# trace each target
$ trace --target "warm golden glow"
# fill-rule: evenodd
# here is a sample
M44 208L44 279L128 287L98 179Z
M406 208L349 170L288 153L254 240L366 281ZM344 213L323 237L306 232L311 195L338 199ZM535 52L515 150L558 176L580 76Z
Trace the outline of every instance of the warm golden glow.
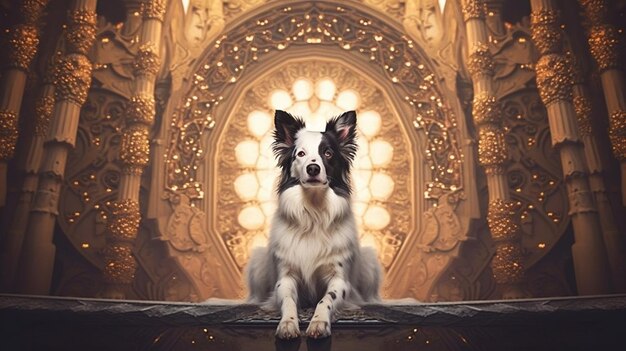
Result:
M235 146L235 156L242 172L235 178L233 185L237 195L245 204L239 211L237 222L248 231L248 248L266 245L270 220L276 208L275 183L279 175L271 149L273 124L271 115L272 109L282 109L304 118L309 129L324 131L327 119L348 110L358 110L361 106L361 98L358 91L351 89L338 91L336 83L332 79L326 78L313 81L307 78L297 78L291 86L291 91L276 89L268 94L268 106L260 107L247 115L247 129L254 139L244 139ZM380 237L373 233L385 229L392 219L385 203L394 192L395 182L385 169L390 163L393 157L393 146L379 136L382 128L383 119L379 112L366 109L358 112L358 141L359 149L354 162L353 178L354 196L353 200L355 216L361 232L363 245L375 247L380 250Z

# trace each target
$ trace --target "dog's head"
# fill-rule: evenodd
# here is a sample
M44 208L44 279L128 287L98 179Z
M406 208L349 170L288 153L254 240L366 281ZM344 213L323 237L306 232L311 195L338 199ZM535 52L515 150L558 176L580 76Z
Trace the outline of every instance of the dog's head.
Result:
M349 177L351 163L355 156L357 149L356 140L356 115L355 111L346 112L328 121L324 132L316 132L307 130L303 120L283 111L277 110L275 116L275 125L273 150L278 159L278 164L282 169L279 187L279 193L290 187L299 185L305 188L322 188L329 187L342 196L349 196L350 192Z

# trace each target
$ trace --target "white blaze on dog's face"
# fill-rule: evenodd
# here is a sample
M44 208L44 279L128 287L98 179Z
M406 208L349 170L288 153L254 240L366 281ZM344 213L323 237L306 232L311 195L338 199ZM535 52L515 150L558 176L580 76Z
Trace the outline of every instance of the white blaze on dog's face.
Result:
M324 187L328 186L328 180L324 164L323 157L329 158L332 154L331 150L320 150L322 142L322 133L318 132L313 132L302 129L297 133L295 138L294 159L291 166L291 176L299 180L304 187ZM321 155L319 151L323 151L325 155Z

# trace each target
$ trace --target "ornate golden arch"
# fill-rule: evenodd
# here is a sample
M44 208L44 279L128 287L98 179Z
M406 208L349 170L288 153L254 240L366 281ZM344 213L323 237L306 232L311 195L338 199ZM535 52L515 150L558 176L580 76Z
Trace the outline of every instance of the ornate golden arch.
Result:
M313 51L322 56L340 58L344 62L373 77L387 93L397 112L397 117L407 131L411 149L419 151L417 170L413 173L416 214L412 221L421 224L414 233L409 233L388 271L384 290L389 297L412 297L428 300L431 289L458 253L459 243L468 236L470 219L477 216L472 147L463 115L457 96L447 89L436 66L416 44L406 37L397 23L381 14L365 8L358 8L351 3L327 1L277 1L256 9L229 25L215 44L207 49L193 67L182 90L174 93L163 115L154 160L149 216L156 219L158 236L167 242L170 254L192 282L200 298L215 296L234 297L242 295L241 273L221 239L210 232L206 218L221 209L212 208L218 180L210 177L207 168L215 165L214 160L207 159L215 147L216 135L224 130L229 113L249 80L262 74L263 69L289 57L308 57Z

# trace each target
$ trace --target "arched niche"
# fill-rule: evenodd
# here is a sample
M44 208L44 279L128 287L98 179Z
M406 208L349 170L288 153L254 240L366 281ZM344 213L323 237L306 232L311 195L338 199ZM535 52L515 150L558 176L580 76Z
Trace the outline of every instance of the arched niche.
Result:
M207 49L191 69L183 89L173 92L164 112L157 141L153 149L155 155L148 217L156 220L159 239L167 241L169 253L194 284L200 297L239 297L243 295L241 264L233 256L216 225L237 220L219 208L220 185L219 160L220 141L235 116L247 90L276 67L306 59L335 62L378 89L388 103L390 113L401 128L412 163L408 168L411 181L408 227L402 242L388 266L383 294L388 297L413 297L426 301L434 285L458 254L460 243L468 237L471 219L477 216L478 209L474 183L474 158L465 120L456 94L446 88L438 68L416 44L406 37L398 24L384 15L351 3L327 1L276 1L258 8L229 25L215 44Z

